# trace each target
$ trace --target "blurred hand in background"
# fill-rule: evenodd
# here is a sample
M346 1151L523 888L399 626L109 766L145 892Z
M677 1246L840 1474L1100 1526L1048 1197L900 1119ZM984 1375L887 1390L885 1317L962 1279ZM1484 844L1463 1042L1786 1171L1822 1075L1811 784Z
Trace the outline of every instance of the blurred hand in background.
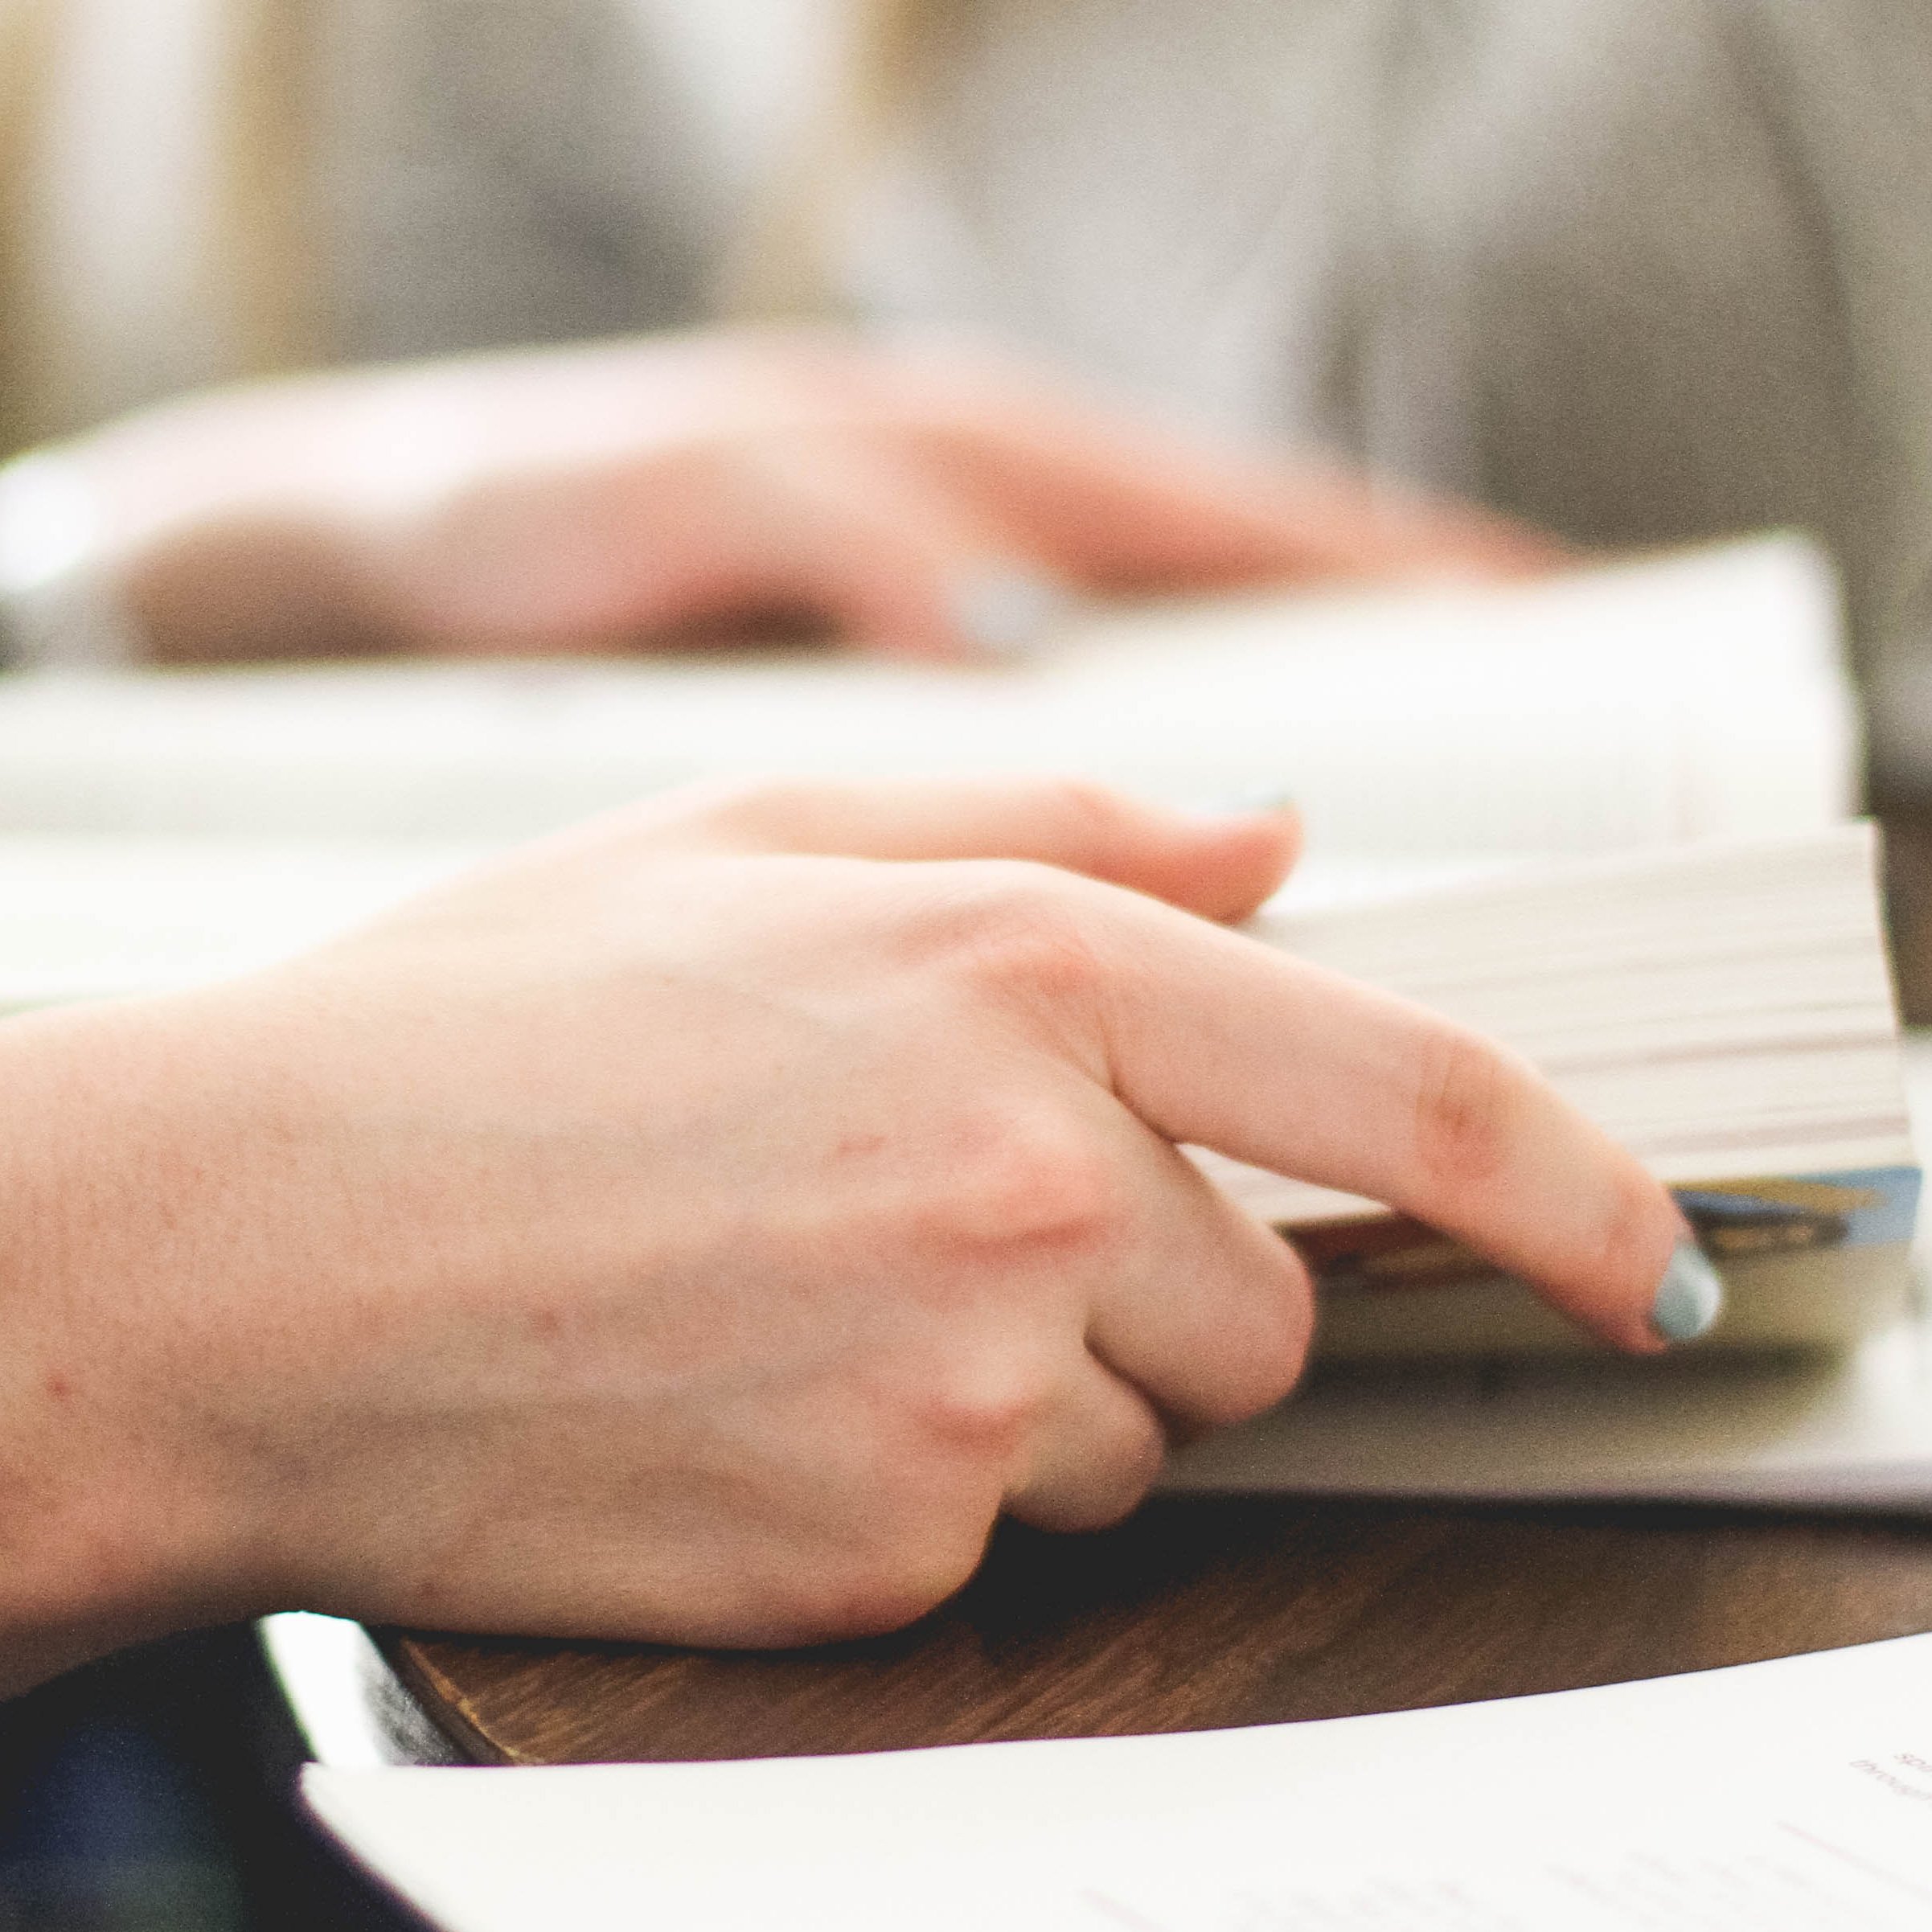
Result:
M872 350L824 333L713 332L318 376L199 396L129 417L68 447L93 502L99 565L114 578L154 657L185 662L353 651L533 654L624 650L712 634L742 638L774 623L825 632L884 654L935 659L996 657L1023 650L1076 597L1315 582L1524 573L1561 560L1556 543L1487 511L1382 488L1333 470L1241 458L1069 396L1036 377L954 352Z

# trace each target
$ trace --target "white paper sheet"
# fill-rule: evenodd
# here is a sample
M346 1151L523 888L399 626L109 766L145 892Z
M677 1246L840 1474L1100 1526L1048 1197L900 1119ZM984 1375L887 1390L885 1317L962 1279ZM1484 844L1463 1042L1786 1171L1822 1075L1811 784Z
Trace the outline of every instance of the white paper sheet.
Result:
M1920 1932L1932 1922L1932 1638L1914 1639L1625 1686L1388 1716L1175 1737L991 1745L836 1759L552 1770L335 1771L311 1767L303 1787L315 1812L371 1868L449 1932Z

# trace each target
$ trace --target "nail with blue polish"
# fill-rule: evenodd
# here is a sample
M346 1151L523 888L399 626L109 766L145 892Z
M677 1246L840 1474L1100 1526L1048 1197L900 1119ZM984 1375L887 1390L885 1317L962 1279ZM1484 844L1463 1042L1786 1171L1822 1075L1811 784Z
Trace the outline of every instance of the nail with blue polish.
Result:
M1018 661L1033 654L1071 612L1076 601L1066 589L1048 580L1016 570L988 570L963 580L952 593L952 618L959 634L986 658Z
M1654 1298L1651 1315L1651 1327L1659 1336L1670 1343L1688 1342L1708 1332L1722 1311L1724 1296L1721 1282L1711 1262L1693 1241L1685 1238L1676 1245Z

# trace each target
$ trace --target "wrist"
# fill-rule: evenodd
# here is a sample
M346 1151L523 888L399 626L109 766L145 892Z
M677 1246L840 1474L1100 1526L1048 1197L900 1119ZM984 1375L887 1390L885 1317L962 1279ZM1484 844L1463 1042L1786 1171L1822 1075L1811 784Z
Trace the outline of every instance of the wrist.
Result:
M8 1204L0 1241L0 1696L130 1641L273 1606L251 1555L262 1542L243 1471L203 1413L199 1377L209 1352L209 1246L194 1230L207 1224L223 1155L169 1028L149 1025L150 1007L130 1004L35 1015L0 1025L0 1195Z

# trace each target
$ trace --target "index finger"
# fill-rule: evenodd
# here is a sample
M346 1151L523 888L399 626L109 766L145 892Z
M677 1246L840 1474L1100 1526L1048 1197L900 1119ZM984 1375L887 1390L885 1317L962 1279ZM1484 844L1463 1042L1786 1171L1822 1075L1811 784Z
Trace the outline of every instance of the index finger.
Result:
M1098 904L1097 1006L1105 1075L1123 1103L1158 1132L1289 1176L1371 1197L1453 1236L1532 1286L1554 1306L1624 1349L1648 1352L1696 1331L1685 1303L1707 1323L1715 1312L1717 1286L1665 1188L1516 1054L1417 1005L1156 905L1124 897Z

